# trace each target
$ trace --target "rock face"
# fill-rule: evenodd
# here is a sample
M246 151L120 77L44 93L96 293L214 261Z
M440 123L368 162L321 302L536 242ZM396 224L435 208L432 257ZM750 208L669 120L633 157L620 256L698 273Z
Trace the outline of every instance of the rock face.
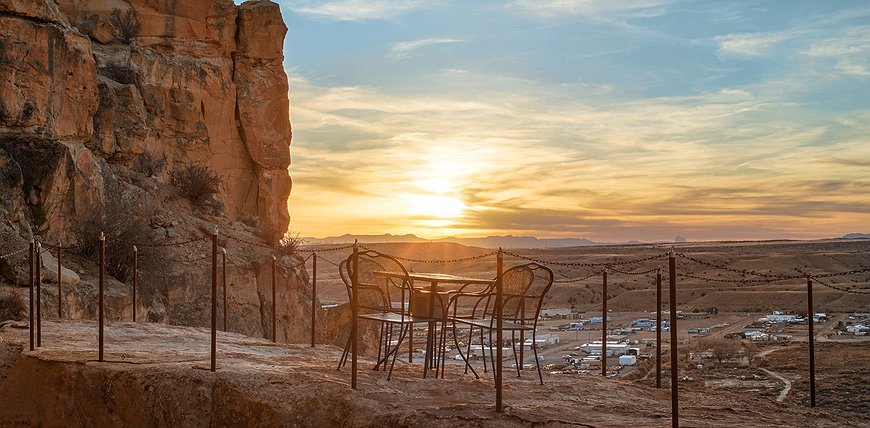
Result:
M27 244L32 235L45 242L73 246L64 257L64 313L83 318L94 317L95 252L82 250L82 219L101 219L100 232L117 212L146 227L146 235L136 237L166 244L205 235L216 226L257 242L279 238L289 227L287 200L291 189L288 84L283 68L283 41L287 31L276 3L261 0L235 5L232 0L102 0L0 0L0 192L0 257L0 271L7 282L23 285L28 281ZM122 280L113 282L110 312L125 320L134 310L143 320L201 326L210 320L210 241L195 247L165 247L156 252L143 249L139 296L135 309L130 294L130 265L110 266L108 274ZM228 281L228 328L251 335L271 337L271 251L262 247L248 247L222 239L237 264L230 270ZM310 323L308 281L304 266L293 269L279 269L278 288L279 340L302 338ZM173 183L174 173L189 165L201 165L219 174L219 209L202 210L193 206ZM134 242L108 239L110 263L118 252L129 252ZM54 281L55 262L46 260L45 281ZM298 265L298 256L283 256L282 265ZM57 305L56 295L43 303Z

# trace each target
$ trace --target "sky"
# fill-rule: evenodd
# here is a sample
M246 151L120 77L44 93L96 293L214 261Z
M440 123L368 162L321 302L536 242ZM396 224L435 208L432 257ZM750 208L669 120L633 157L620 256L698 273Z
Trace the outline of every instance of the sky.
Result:
M586 238L602 242L672 240L678 235L691 240L814 239L870 230L870 1L823 1L521 0L507 1L341 0L327 1L283 0L279 2L288 30L284 50L291 102L293 190L289 202L292 232L307 236L351 234L413 233L423 237L513 235Z

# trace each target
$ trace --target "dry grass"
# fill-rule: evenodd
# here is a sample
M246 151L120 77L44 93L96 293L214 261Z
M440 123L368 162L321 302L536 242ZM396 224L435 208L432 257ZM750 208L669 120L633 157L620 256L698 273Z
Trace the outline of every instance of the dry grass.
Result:
M173 175L173 182L191 202L195 208L217 214L222 210L222 204L218 198L220 187L222 181L218 174L207 167L196 164L190 164L176 171Z
M25 318L27 309L25 300L17 289L10 289L1 293L0 294L0 321L13 320L22 320Z

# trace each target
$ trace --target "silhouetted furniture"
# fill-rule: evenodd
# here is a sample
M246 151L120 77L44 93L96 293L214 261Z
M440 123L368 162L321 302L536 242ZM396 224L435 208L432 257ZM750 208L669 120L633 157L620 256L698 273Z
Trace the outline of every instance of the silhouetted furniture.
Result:
M537 352L537 342L536 338L537 324L544 298L552 285L554 277L551 269L536 263L530 263L511 267L502 274L503 303L502 307L503 331L510 331L518 377L523 363L518 358L516 347L516 334L520 332L532 332L532 347L540 382L544 384ZM480 291L472 291L460 290L451 297L448 306L451 310L448 320L454 323L454 340L460 353L466 362L466 373L469 368L477 375L469 361L468 355L471 350L471 343L475 330L479 331L479 335L484 361L485 372L487 353L493 365L503 363L495 360L493 346L504 346L500 343L493 344L493 334L496 328L496 294L494 285ZM469 326L469 336L465 354L462 353L455 332L458 325ZM472 299L473 304L462 306L470 309L460 310L459 299ZM485 337L488 333L488 353Z
M353 255L339 264L340 275L346 286L350 303L353 302L354 287L358 295L357 319L380 323L377 361L374 368L386 370L389 361L388 379L390 379L399 347L413 324L433 322L433 318L414 316L409 312L412 283L407 271L399 261L392 257L372 250L358 253L358 282L355 288L352 282L353 274ZM343 367L347 362L352 338L349 337L338 367Z

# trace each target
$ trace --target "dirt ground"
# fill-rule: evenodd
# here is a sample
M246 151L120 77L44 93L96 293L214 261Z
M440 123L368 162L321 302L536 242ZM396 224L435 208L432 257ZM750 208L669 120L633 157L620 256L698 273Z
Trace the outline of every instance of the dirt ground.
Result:
M649 379L639 381L595 376L546 375L543 387L533 376L514 377L505 369L504 413L495 413L493 382L487 374L479 379L463 374L460 366L449 366L445 379L421 378L422 365L398 362L391 381L384 372L371 370L371 360L360 360L358 391L352 390L350 368L339 371L335 369L341 350L332 346L283 345L230 333L218 335L218 372L207 371L209 332L203 329L152 324L112 323L106 329L106 362L96 362L96 323L76 321L60 322L44 322L44 348L17 354L17 349L26 346L27 330L10 326L0 329L0 340L11 369L0 385L0 423L4 426L119 426L142 425L177 426L555 426L670 426L669 390L654 388ZM680 412L682 426L728 427L741 426L864 426L862 415L823 402L818 409L809 409L799 400L780 402L771 397L725 388L700 389L681 381ZM771 369L787 370L771 363Z

